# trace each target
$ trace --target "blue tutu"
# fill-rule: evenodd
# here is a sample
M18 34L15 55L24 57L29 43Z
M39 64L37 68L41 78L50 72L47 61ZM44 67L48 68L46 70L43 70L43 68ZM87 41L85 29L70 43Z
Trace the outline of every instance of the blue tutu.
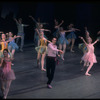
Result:
M66 44L69 44L68 40L65 38L65 32L60 33L60 36L58 40L58 42L59 44L63 44L66 43ZM63 33L63 34L62 34Z
M74 32L70 32L67 36L67 39L76 39L76 36Z
M19 47L18 46L15 42L12 42L8 43L8 49L10 45L12 48L13 49L18 50Z
M60 37L58 40L58 44L65 44L63 43L69 44L68 40L66 38Z

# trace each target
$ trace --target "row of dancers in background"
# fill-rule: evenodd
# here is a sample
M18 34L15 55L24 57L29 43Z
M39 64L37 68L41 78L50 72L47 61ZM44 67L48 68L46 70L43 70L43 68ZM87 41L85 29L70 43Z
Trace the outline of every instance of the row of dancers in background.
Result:
M73 49L76 37L75 32L76 31L80 31L79 29L73 28L73 24L71 24L68 26L69 30L65 30L61 27L60 27L64 21L62 21L59 25L56 19L55 22L55 28L57 29L55 33L53 35L58 39L59 49L62 50L63 50L63 52L60 56L64 61L64 56L66 48L66 45L70 44L72 41L72 44L70 50L72 52L74 52ZM81 60L82 61L84 61L84 64L82 69L80 70L84 70L85 65L86 66L89 66L85 74L86 75L92 75L90 74L89 73L89 72L94 63L96 63L97 62L96 57L94 53L94 47L93 45L99 41L99 36L98 38L93 44L92 42L92 38L91 38L87 29L87 27L85 27L86 39L86 43L85 40L84 41L83 37L78 37L83 40L84 43L80 43L79 45L79 49L81 49L83 51L84 55ZM38 28L34 31L39 34L38 35L38 36L42 34L42 36L43 38L38 39L40 40L40 44L37 48L36 46L37 53L38 51L37 61L37 65L40 66L39 59L40 61L40 56L42 56L41 63L41 70L47 71L46 70L45 68L44 70L44 63L47 50L47 42L44 41L48 38L45 38L43 31L41 33ZM65 34L66 32L70 32L67 37L68 39L68 40L66 39ZM100 34L100 31L97 33ZM37 31L38 29L38 33Z
M37 26L35 29L35 33L37 34L38 38L38 44L35 49L36 50L38 54L37 55L37 65L40 66L40 56L41 58L41 70L46 71L48 79L47 86L50 88L52 88L50 84L53 79L54 75L56 56L56 54L64 60L64 56L66 48L66 45L70 44L72 41L72 44L70 48L70 51L74 53L73 48L75 41L76 38L75 31L80 31L80 30L73 27L73 24L71 24L68 26L68 30L65 30L61 27L60 27L63 23L65 21L62 21L59 25L57 20L55 20L55 28L57 29L55 33L53 34L55 38L52 39L52 41L48 40L46 36L44 35L44 31L48 31L51 32L51 31L47 29L43 29L43 24L45 24L46 23L40 24L35 21ZM15 41L16 37L17 39L21 38L22 39L21 42L20 51L24 51L23 50L24 41L23 43L24 37L24 26L29 26L21 23L22 19L19 19L17 22L17 19L13 19L15 20L18 27L18 35L13 36L13 33L11 32L6 33L2 32L1 33L1 38L0 42L1 46L0 55L0 71L1 89L3 94L3 98L6 99L8 94L9 90L12 80L13 80L16 78L14 72L11 68L12 62L14 60L14 56L15 52L19 47ZM90 76L91 74L89 72L92 67L94 63L97 63L96 57L94 53L94 44L95 44L99 41L100 37L98 37L96 41L92 43L92 38L91 38L87 29L88 28L85 28L86 38L86 42L85 39L83 37L79 36L79 38L84 42L80 44L79 45L79 50L80 48L83 52L83 57L82 57L80 62L84 61L84 65L82 69L80 70L84 70L85 66L88 66L87 71L86 69L85 75L86 75ZM46 65L46 69L44 68L45 58L47 54ZM65 33L70 32L67 37L69 39L66 39L65 34ZM59 49L57 49L56 42L58 39L58 43ZM31 15L30 18L34 19ZM100 34L100 31L97 33ZM6 86L6 87L4 86L5 84ZM51 68L51 72L50 70Z

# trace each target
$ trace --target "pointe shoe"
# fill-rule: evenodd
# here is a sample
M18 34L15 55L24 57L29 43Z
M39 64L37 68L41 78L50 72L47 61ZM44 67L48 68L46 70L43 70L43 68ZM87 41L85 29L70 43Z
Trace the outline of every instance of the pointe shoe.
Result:
M47 88L51 89L53 87L49 84L48 83Z
M65 60L63 59L65 58L61 57L62 60Z
M90 76L92 75L88 73L84 73L86 74L85 75Z
M70 52L74 52L76 51L70 50Z
M23 52L23 49L20 49L21 52Z
M40 70L45 71L47 70L43 68L43 69Z
M8 97L4 96L3 99L6 99Z
M13 66L14 64L15 63L10 64Z

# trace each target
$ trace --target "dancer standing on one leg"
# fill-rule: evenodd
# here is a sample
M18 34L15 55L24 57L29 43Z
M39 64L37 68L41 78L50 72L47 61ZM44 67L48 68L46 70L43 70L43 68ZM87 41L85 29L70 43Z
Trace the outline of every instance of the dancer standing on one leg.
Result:
M41 34L38 29L36 29L37 33L38 33L40 40L40 45L38 47L35 48L38 53L38 55L37 55L37 65L40 66L40 57L41 57L41 70L46 71L46 69L44 68L44 61L45 61L45 57L47 52L47 42L51 42L47 40L46 38L44 38L44 35L43 32ZM41 57L42 56L42 57Z
M78 29L74 28L74 25L72 24L71 23L68 27L69 30L73 30L67 35L68 42L69 40L69 46L72 41L72 43L70 49L71 52L74 52L73 48L74 46L75 40L76 38L75 31L81 31Z
M19 47L18 46L15 42L15 39L20 37L22 36L16 36L16 34L13 38L13 33L11 32L9 32L9 35L8 40L13 40L8 43L8 49L10 53L11 51L11 58L14 58L15 50L18 50Z
M89 72L92 67L94 63L97 63L96 57L94 53L94 44L95 44L100 40L98 39L93 43L92 44L92 39L90 38L88 38L88 43L85 41L83 37L80 37L80 40L81 38L87 47L88 51L88 52L84 54L86 55L83 55L82 59L84 62L85 65L88 61L90 63L88 68L87 69L86 73L84 74L90 76L92 74L89 74Z
M60 29L59 29L59 34L60 34L60 36L58 40L58 44L59 44L59 49L63 51L63 54L61 55L61 59L64 60L64 55L66 50L66 44L68 45L69 43L68 40L66 39L65 34L66 34L66 32L71 32L71 30L64 30L63 27L60 27ZM62 49L63 49L63 50Z
M47 82L47 86L48 88L52 88L51 83L54 77L55 70L56 64L56 54L57 56L58 52L63 53L63 51L58 49L57 50L56 42L56 38L53 38L51 43L48 44L47 52L46 63L46 67L47 73L46 73L48 80Z
M24 27L30 26L28 25L22 24L22 19L20 17L17 22L17 19L16 18L14 19L17 25L18 30L18 34L16 35L21 36L21 40L20 51L23 51L24 41L24 35L25 37L24 31ZM19 38L17 38L16 42L18 45Z
M84 55L88 52L87 45L86 47L85 43L81 43L80 45L79 43L79 48L82 49ZM87 44L90 37L91 39L90 34L87 29L87 27L85 27L85 33L86 43L87 41ZM88 62L84 62L84 65L82 69L81 70L82 72L87 65L88 68L89 64L89 60ZM82 58L80 62L81 64L82 62Z
M87 51L88 51L86 46L85 43L80 43L78 47L80 48L78 49L81 49L84 55ZM89 32L88 31L86 26L85 29L85 34L86 42L88 42L88 38L90 38ZM79 62L82 63L82 60ZM80 37L80 36L79 35L79 37ZM83 71L83 68L82 69Z
M8 55L8 49L4 49L3 53L4 55L5 56L1 59L0 68L0 76L1 86L1 90L3 94L3 98L6 99L9 91L12 80L15 80L15 76L14 72L11 68L11 61L14 59L9 58Z

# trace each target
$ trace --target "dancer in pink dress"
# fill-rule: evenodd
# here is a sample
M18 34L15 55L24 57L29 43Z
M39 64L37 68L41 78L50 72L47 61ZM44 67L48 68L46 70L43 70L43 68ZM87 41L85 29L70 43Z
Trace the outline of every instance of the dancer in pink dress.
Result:
M14 59L9 58L8 55L8 49L4 49L3 53L4 55L5 56L1 59L0 68L0 76L1 86L1 90L3 94L3 98L6 99L8 94L9 90L12 80L16 80L14 79L16 78L14 72L11 68L11 61Z
M82 39L86 46L88 50L88 52L83 55L82 59L84 62L84 66L87 65L88 61L89 63L89 67L88 67L86 72L85 75L91 76L91 74L89 74L89 72L92 67L94 63L97 63L96 57L94 53L94 44L95 44L100 40L98 39L93 43L92 44L92 39L90 38L88 38L88 42L87 44L83 37L80 37L80 39Z

